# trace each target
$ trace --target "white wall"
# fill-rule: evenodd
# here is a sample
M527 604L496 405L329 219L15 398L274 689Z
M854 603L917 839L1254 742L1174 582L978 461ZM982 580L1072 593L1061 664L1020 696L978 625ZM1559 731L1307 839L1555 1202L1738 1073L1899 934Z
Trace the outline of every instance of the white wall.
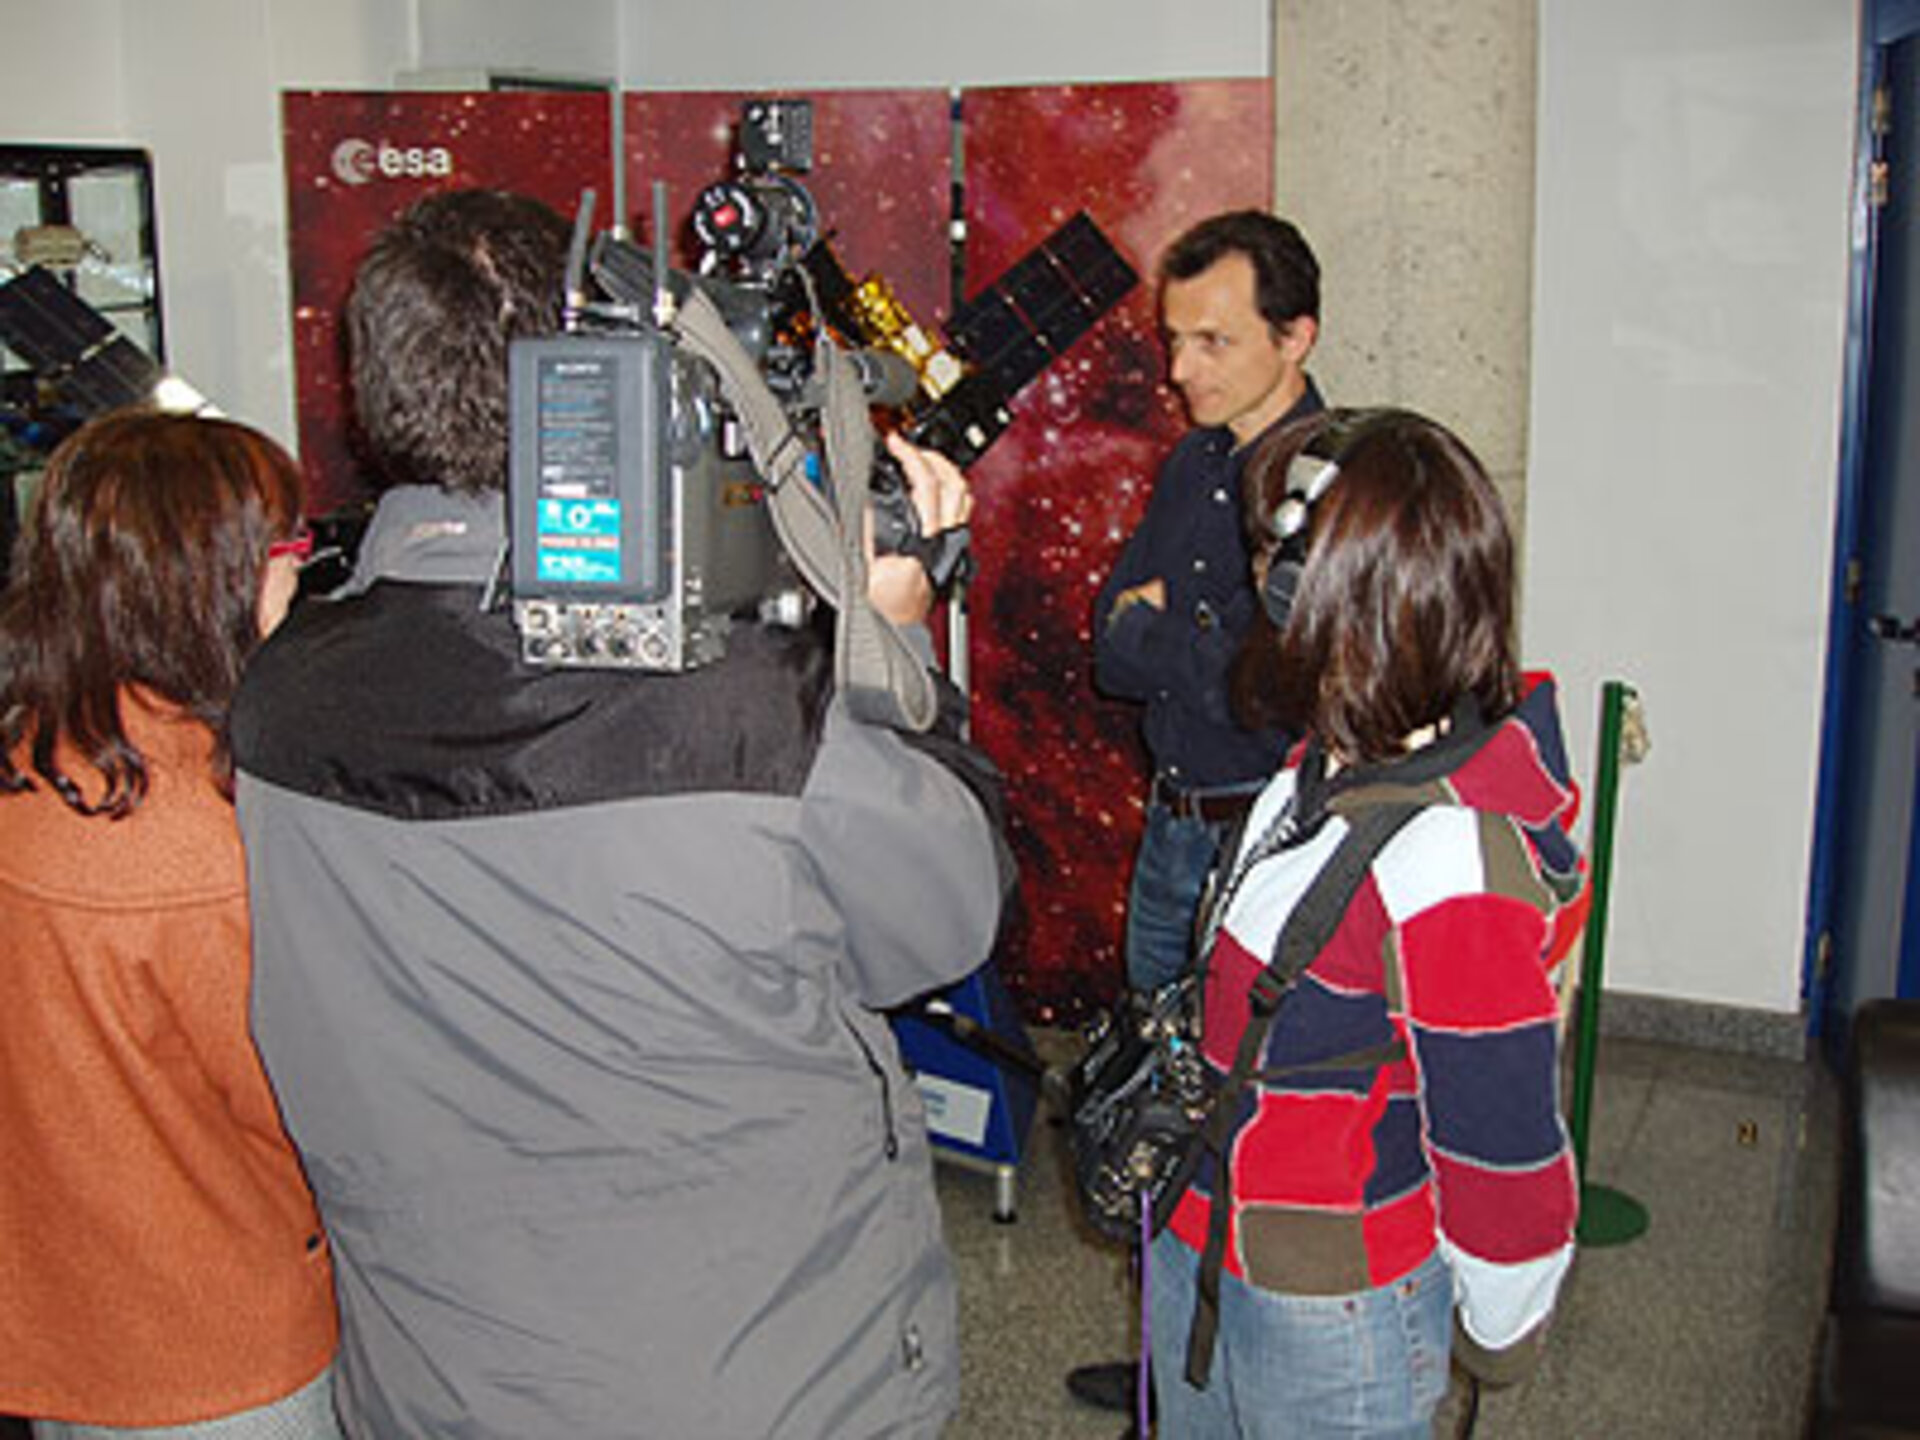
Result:
M1566 681L1578 765L1592 770L1598 684L1622 678L1640 690L1654 746L1648 761L1623 775L1608 957L1609 988L1778 1011L1797 1010L1814 791L1838 436L1856 61L1854 6L1782 0L1546 1L1541 5L1532 434L1528 491L1526 651Z
M955 4L902 3L898 0L624 0L621 75L631 88L671 89L1013 84L1266 76L1272 0L955 0Z
M619 37L622 0L549 0L539 4L525 0L414 0L420 66L435 70L515 70L605 80L619 79Z
M158 6L135 3L123 10L129 116L136 140L154 150L163 293L172 365L224 409L292 443L294 428L284 181L281 161L279 87L360 87L387 83L406 32L372 4L309 7L296 0L173 0Z
M127 135L122 88L122 50L119 19L125 0L68 0L56 5L34 5L14 0L6 6L0 46L0 137L12 143L124 143Z
M1268 71L1271 0L968 0L955 4L902 3L898 0L507 0L414 0L420 66L431 70L530 69L568 75L612 78L631 89L861 88L1264 76Z

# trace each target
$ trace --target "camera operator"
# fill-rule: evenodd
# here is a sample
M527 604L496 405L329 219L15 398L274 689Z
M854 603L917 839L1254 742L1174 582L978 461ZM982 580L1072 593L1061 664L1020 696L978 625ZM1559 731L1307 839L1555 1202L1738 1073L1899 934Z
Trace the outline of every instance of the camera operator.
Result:
M988 956L1011 869L997 824L997 777L949 723L920 738L856 722L834 692L829 651L814 632L740 626L718 662L674 676L528 666L505 606L487 604L504 548L508 340L558 329L568 227L543 205L497 192L459 191L422 200L380 237L358 273L346 315L357 416L388 489L343 591L299 608L252 669L233 712L239 805L256 907L255 1033L335 1246L343 1335L338 1404L356 1437L913 1436L937 1434L957 1401L956 1311L919 1099L879 1010L966 975ZM965 522L970 498L951 463L893 441L927 533ZM918 562L892 555L872 562L870 602L900 625L924 621L934 597Z

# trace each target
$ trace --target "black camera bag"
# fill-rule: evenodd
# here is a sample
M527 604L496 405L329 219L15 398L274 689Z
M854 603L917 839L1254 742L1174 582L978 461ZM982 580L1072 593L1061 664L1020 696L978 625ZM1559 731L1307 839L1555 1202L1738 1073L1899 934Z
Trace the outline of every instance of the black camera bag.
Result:
M1141 1238L1143 1197L1148 1210L1148 1235L1157 1234L1169 1218L1201 1158L1200 1138L1219 1080L1198 1049L1198 980L1190 973L1149 996L1130 992L1094 1033L1089 1050L1069 1076L1069 1142L1076 1184L1087 1221L1104 1237L1125 1242Z

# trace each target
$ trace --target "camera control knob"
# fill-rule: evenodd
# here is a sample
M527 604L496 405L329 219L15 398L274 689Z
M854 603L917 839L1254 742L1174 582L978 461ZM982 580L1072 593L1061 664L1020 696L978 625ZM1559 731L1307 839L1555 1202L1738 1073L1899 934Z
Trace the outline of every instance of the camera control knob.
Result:
M708 186L696 199L691 223L701 242L712 251L729 257L744 254L752 249L766 223L766 210L750 188L735 182L725 181Z

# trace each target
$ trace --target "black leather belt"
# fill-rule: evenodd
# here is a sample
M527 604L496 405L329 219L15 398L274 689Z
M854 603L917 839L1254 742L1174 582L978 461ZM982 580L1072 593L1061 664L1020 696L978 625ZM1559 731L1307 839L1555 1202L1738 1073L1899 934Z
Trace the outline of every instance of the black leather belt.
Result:
M1258 789L1221 790L1181 789L1157 775L1151 787L1150 802L1162 806L1178 817L1213 824L1229 823L1239 819L1249 808L1259 793Z

